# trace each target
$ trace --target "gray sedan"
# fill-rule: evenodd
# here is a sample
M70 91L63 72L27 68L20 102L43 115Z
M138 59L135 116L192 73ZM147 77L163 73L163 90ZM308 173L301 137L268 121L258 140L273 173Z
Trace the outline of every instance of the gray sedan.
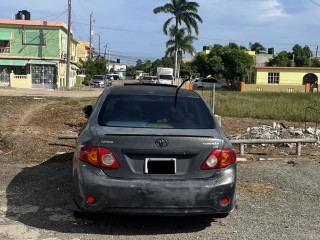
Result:
M90 212L169 215L204 214L225 216L235 208L236 171L236 155L229 141L224 135L211 110L202 98L195 92L177 88L176 86L132 84L119 87L106 88L98 100L94 107L88 105L84 110L88 119L79 136L73 159L73 209L75 213Z

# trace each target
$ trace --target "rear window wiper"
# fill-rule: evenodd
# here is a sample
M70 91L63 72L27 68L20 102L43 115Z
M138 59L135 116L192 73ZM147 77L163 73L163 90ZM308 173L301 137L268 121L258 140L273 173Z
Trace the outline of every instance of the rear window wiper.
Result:
M183 80L181 84L179 86L176 91L175 96L174 108L176 108L177 102L177 100L178 92L183 85L188 81L190 80L190 78L186 78L188 79Z

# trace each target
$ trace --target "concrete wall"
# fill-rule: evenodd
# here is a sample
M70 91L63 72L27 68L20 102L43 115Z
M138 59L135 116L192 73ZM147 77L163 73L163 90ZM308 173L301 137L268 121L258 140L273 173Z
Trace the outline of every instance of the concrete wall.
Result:
M31 76L30 74L24 75L16 75L12 73L10 75L10 87L17 88L31 88L32 86L32 81Z
M244 84L243 82L243 85L241 89L242 92L306 92L306 86L304 85L286 85L268 84Z

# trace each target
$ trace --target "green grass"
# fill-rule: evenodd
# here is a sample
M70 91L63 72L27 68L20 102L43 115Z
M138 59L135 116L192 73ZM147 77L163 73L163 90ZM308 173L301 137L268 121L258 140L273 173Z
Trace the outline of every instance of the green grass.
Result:
M312 93L308 94L304 93L246 93L227 91L216 91L215 100L215 113L221 116L243 118L252 118L293 121L303 121L305 120L313 122L320 122L320 93ZM211 91L198 91L199 94L203 96L210 106L212 104L211 95Z

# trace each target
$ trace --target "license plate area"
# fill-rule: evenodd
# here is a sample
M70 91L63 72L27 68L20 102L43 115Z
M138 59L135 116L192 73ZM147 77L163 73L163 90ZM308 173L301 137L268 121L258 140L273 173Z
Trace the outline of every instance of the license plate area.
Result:
M175 174L176 172L176 159L174 158L146 158L145 161L145 173L148 174Z

